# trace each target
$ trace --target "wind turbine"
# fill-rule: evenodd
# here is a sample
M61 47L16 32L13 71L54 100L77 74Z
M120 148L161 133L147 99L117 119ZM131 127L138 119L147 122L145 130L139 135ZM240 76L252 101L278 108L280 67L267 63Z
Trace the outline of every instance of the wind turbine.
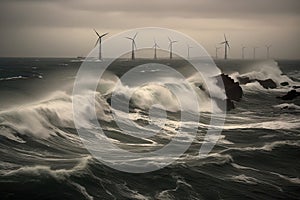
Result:
M136 59L135 58L135 51L133 50L137 49L136 46L135 39L138 33L136 32L134 36L132 38L128 37L125 37L128 39L132 41L132 60Z
M187 58L190 59L190 49L193 48L193 47L188 44L187 45Z
M229 43L227 39L225 33L224 36L224 42L219 43L222 44L224 44L225 48L225 53L224 58L226 61L227 57L227 51L228 53L227 47L230 49Z
M271 58L270 57L270 47L271 49L272 45L266 45L267 53L267 59Z
M242 45L242 59L245 59L244 52L244 51L246 47Z
M157 59L157 48L160 48L155 39L154 40L154 47L153 45L154 51L154 59Z
M108 34L109 33L105 33L101 35L99 35L99 34L94 28L95 33L97 34L98 38L96 42L95 47L99 42L99 60L102 60L102 38Z
M171 40L168 36L169 42L170 55L170 59L172 59L173 55L172 48L173 50L172 46L173 48L173 43L175 43L179 41Z
M256 57L256 49L259 47L253 47L253 58L255 61Z
M215 50L215 58L218 59L218 50L222 47L217 47L216 45Z

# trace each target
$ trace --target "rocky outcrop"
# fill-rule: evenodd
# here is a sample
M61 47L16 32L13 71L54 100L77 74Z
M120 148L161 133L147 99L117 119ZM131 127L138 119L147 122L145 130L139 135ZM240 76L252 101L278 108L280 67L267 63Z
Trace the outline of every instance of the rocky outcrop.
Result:
M241 77L237 77L238 80L241 85L246 85L248 83L254 82L254 80L252 80L248 77L244 76L239 76Z
M299 95L300 97L300 92L297 92L296 90L292 90L290 91L285 95L280 97L276 97L281 99L284 100L292 100L298 97Z
M290 84L287 82L281 82L280 85L283 86L288 86Z
M273 89L277 87L277 84L271 79L260 80L258 79L251 79L248 77L238 77L238 80L240 84L244 85L248 83L257 82L263 87L266 89Z
M277 84L271 79L261 80L255 79L256 81L260 83L260 85L264 87L266 89L273 89L277 87Z
M221 74L220 76L223 83L227 98L231 100L238 101L242 98L243 94L242 88L240 86L238 82L234 82L234 80L232 78L225 74ZM222 86L222 84L218 82L217 84L220 86ZM220 80L219 78L218 80Z
M234 101L240 101L243 95L243 91L238 82L235 82L232 78L227 75L222 73L222 74L216 77L219 82L217 84L221 87L222 87L222 84L220 82L222 80L225 91L227 98L225 101L227 107L227 111L228 111L235 108ZM218 100L217 103L219 102Z

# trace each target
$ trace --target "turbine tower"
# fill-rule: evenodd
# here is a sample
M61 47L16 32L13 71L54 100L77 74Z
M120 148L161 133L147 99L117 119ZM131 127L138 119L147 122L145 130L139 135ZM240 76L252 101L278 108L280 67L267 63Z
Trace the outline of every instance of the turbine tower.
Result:
M216 45L215 50L215 58L218 59L218 50L222 48L221 47L217 47Z
M101 35L99 35L99 34L94 28L95 33L97 34L98 38L96 42L95 47L99 42L99 60L102 60L102 38L108 34L109 33L105 33Z
M271 49L272 45L266 45L267 53L267 59L271 58L270 57L270 47Z
M135 39L138 33L136 32L134 36L135 37L129 38L131 37L125 37L128 39L132 41L132 57L131 55L132 60L135 60L135 51L133 50L137 49L136 46Z
M259 47L253 47L253 58L255 61L256 57L256 49Z
M174 58L173 57L173 51L172 53L173 49L173 43L175 43L179 41L171 40L168 36L169 42L170 55L170 59Z
M228 56L227 55L228 50L227 47L230 49L229 43L227 39L225 33L224 36L224 42L219 43L222 44L224 44L225 48L225 52L224 59L226 60Z
M245 57L244 51L246 47L242 45L242 58L244 61Z
M157 57L157 48L160 48L155 39L154 40L154 47L153 45L154 51L154 58L156 61Z
M193 48L193 47L188 44L187 45L187 58L190 59L190 49Z

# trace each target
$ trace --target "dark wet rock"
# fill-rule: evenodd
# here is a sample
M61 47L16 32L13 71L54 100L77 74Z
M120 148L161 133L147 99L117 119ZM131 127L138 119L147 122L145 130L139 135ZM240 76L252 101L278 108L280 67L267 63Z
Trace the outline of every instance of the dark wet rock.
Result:
M256 81L260 83L260 85L264 87L266 89L273 89L277 87L277 85L272 79L260 80L256 79Z
M238 80L241 85L244 85L248 83L254 82L254 80L250 80L250 78L249 77L245 77L241 76L242 77L237 77Z
M288 86L290 84L287 82L281 82L280 85L283 86Z
M299 89L300 87L300 86L293 86L294 89Z
M235 82L232 78L227 75L222 73L222 74L216 77L219 82L217 83L219 86L223 86L222 85L220 82L222 79L223 83L223 84L227 98L228 99L222 100L218 100L216 101L218 105L221 105L225 103L227 108L226 110L228 111L233 109L235 108L234 101L240 101L243 95L243 91L238 82ZM225 101L226 102L221 102L221 101Z
M235 109L235 105L233 101L229 99L226 99L226 107L227 111L234 109Z
M229 99L222 100L220 99L215 99L215 101L218 106L218 107L222 108L222 107L226 106L226 111L231 111L229 110L235 109L235 106L233 101Z
M234 81L231 77L227 76L229 75L221 74L222 82L223 80L224 87L226 94L227 98L231 100L238 101L240 101L243 95L243 91L238 82L234 82Z
M248 77L242 76L237 78L240 84L243 85L257 81L260 85L266 89L273 89L277 87L277 84L271 79L260 80L258 79L251 79Z
M292 90L290 91L285 95L280 97L276 97L281 99L284 100L292 100L298 97L299 95L300 97L300 92L297 92L296 90Z

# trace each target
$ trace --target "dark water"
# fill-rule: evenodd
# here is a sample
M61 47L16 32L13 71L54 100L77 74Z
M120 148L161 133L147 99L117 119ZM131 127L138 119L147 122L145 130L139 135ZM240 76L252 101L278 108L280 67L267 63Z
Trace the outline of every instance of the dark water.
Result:
M139 174L121 172L108 167L92 157L82 143L73 124L72 107L72 88L76 73L82 62L65 58L60 59L0 58L0 65L0 190L1 199L300 199L300 118L300 97L290 101L284 101L275 97L285 95L292 88L279 85L286 80L290 85L300 85L300 61L216 61L216 64L233 78L244 75L254 78L266 79L270 78L277 83L278 89L265 89L256 82L242 86L244 91L243 99L236 103L236 109L229 111L220 139L208 157L200 158L197 154L202 143L210 113L205 111L198 125L198 133L188 151L172 164L157 171ZM138 141L126 135L111 121L107 99L107 91L100 87L98 109L100 113L97 119L102 125L106 134L125 146L134 142L133 148L138 148L140 144L148 144L149 140ZM173 126L178 119L178 112L173 110L164 134L158 136L144 150L149 150L167 142L168 136L177 130ZM147 123L146 103L132 99L136 106L132 116L139 117L132 119L138 123ZM151 87L152 91L159 93L161 88ZM113 80L118 71L113 71L110 78ZM205 105L205 94L199 93ZM145 92L141 94L148 98L152 96ZM112 84L108 80L107 85ZM170 99L169 104L173 103Z

